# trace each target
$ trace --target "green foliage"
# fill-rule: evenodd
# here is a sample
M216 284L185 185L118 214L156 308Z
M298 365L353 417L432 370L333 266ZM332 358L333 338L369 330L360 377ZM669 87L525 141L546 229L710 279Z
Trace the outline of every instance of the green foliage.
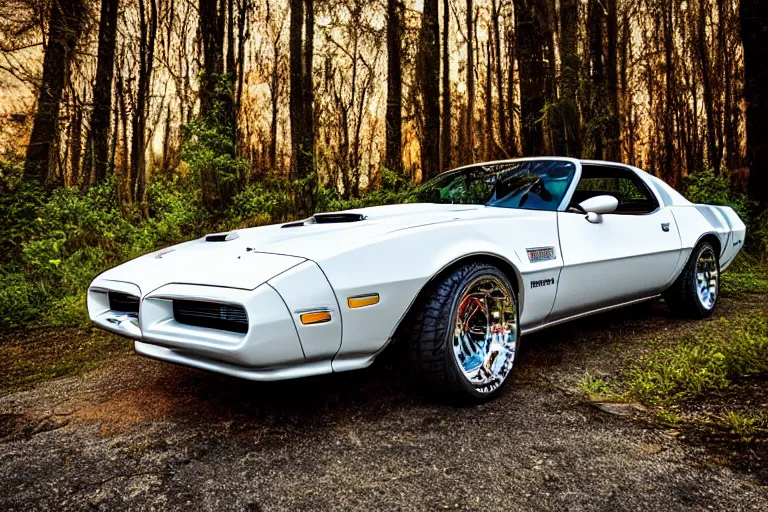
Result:
M750 438L758 436L768 436L768 411L744 411L740 412L734 411L728 411L728 412L715 418L717 423L720 428L728 431L742 438Z
M688 175L684 181L685 197L693 203L731 206L745 221L750 219L752 204L745 195L733 191L731 183L727 176L720 174L716 174L711 169Z
M583 392L590 396L595 395L604 395L610 393L610 388L603 378L587 373L579 384L579 386Z
M270 180L262 183L250 184L239 194L234 197L226 213L226 218L229 224L237 226L248 227L286 221L292 219L293 206L291 188L286 182L277 180Z
M726 294L753 293L768 293L768 266L761 258L742 251L728 269L721 276L720 290Z
M768 372L768 324L762 315L756 314L731 321L723 319L711 323L690 341L684 341L673 347L656 349L642 358L621 376L626 384L626 397L648 405L667 405L702 395L706 392L728 387L734 379Z
M84 293L92 279L107 269L148 252L211 232L288 221L296 218L295 200L299 185L277 178L266 178L246 186L232 195L227 208L212 213L203 207L200 192L201 169L207 166L219 172L245 173L245 162L217 152L211 145L218 139L225 147L228 142L214 126L212 134L204 132L205 122L192 127L195 140L185 147L191 173L176 172L172 177L154 178L147 186L147 216L132 211L122 212L118 206L116 182L113 178L85 192L72 188L60 188L48 196L37 186L21 182L0 197L0 227L4 235L0 241L0 330L25 326L82 325L88 322ZM318 211L338 210L404 201L411 187L402 177L382 169L379 186L363 198L346 201L340 198L335 188L319 188L314 192Z
M211 211L228 206L232 198L244 189L247 181L249 166L247 160L237 156L234 128L234 116L231 102L232 86L228 75L215 75L206 78L214 83L214 99L211 109L197 117L184 127L184 141L182 145L182 158L187 165L202 194L202 203Z
M90 281L104 270L154 249L200 235L213 224L212 218L196 203L195 189L188 181L180 178L172 182L152 181L149 186L150 218L134 224L125 219L117 206L115 180L111 179L83 193L73 188L60 188L47 198L39 188L24 183L0 199L3 207L3 241L0 271L4 285L0 290L0 328L12 328L27 325L73 325L87 322L84 295Z
M762 257L763 262L768 261L768 208L755 217L753 221L749 225L747 240L749 247Z

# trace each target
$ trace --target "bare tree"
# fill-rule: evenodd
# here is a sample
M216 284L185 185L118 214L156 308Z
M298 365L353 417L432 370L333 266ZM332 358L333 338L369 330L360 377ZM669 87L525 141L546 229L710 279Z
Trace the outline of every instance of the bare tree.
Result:
M105 179L109 171L108 136L111 122L112 98L118 13L120 0L101 0L101 7L98 50L95 84L93 88L93 108L86 151L86 169L92 176L93 181L97 183Z
M424 125L424 132L421 138L421 150L422 180L426 181L439 173L440 110L440 96L439 92L440 84L439 35L438 10L438 0L425 0L419 39L419 88L423 107Z
M149 114L155 46L158 22L157 4L156 0L139 0L138 4L139 14L139 59L138 82L136 94L136 101L132 123L131 160L131 196L134 201L144 202L147 180L146 156L146 145L147 119ZM150 3L147 11L146 1Z
M387 0L387 105L385 117L385 166L390 170L399 173L403 171L402 154L402 46L401 31L403 6L401 0Z
M302 180L301 190L297 193L297 206L302 213L310 213L314 208L314 190L317 179L315 169L313 64L314 50L314 7L313 0L291 0L290 33L290 111L292 150L291 180Z
M545 91L540 82L547 72L544 60L544 51L546 30L542 23L546 18L540 4L544 0L514 0L517 43L517 55L519 66L520 93L521 97L521 139L524 156L533 156L542 154L544 150L543 126L540 120L545 104Z
M467 34L466 38L467 46L466 77L467 109L466 110L465 141L466 147L463 148L465 161L474 161L474 147L475 143L474 132L475 88L475 38L474 31L475 27L474 6L473 0L467 0L466 7L466 26Z
M450 50L449 45L450 23L450 4L449 0L443 0L443 27L442 44L443 48L442 52L442 112L441 145L440 149L441 159L441 170L444 171L450 168L451 164L451 96L450 71Z
M67 81L75 51L75 47L83 29L86 8L82 0L52 0L48 24L48 39L44 57L42 81L39 88L36 111L25 162L24 180L50 185L50 179L53 154L57 146L59 131L58 115L63 92Z

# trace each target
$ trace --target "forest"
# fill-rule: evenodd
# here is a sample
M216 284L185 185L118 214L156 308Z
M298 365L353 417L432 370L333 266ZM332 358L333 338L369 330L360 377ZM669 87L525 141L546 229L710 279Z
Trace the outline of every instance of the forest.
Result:
M768 95L768 4L757 0L229 0L3 0L0 11L0 329L87 322L83 291L98 272L140 254L212 231L282 222L319 212L408 200L408 190L446 170L474 162L526 156L552 155L621 161L657 175L697 202L732 205L747 222L749 245L742 266L753 271L764 263L768 247Z

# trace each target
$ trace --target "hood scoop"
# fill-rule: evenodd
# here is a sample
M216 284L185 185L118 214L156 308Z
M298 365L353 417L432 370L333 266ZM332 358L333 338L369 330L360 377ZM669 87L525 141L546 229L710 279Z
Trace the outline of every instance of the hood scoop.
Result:
M237 232L227 232L225 233L217 233L208 235L204 238L206 242L226 242L240 238Z
M306 220L289 223L282 225L282 228L299 227L314 224L328 224L341 223L358 222L366 219L365 215L357 213L345 213L326 213L316 214Z

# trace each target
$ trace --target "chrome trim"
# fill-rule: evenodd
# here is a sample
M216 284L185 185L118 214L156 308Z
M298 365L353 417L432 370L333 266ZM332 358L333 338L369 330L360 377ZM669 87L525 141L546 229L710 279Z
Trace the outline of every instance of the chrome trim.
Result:
M526 335L554 326L561 324L584 317L605 312L640 303L645 302L659 298L660 294L655 295L618 304L604 307L555 320L529 328L522 328L522 335Z
M298 315L307 313L320 312L324 312L333 313L336 311L332 308L328 307L317 307L315 308L303 308L298 310L294 310L293 313Z
M119 313L112 311L108 311L95 319L95 322L101 327L112 332L135 340L142 339L142 332L139 326L138 314L131 314Z

